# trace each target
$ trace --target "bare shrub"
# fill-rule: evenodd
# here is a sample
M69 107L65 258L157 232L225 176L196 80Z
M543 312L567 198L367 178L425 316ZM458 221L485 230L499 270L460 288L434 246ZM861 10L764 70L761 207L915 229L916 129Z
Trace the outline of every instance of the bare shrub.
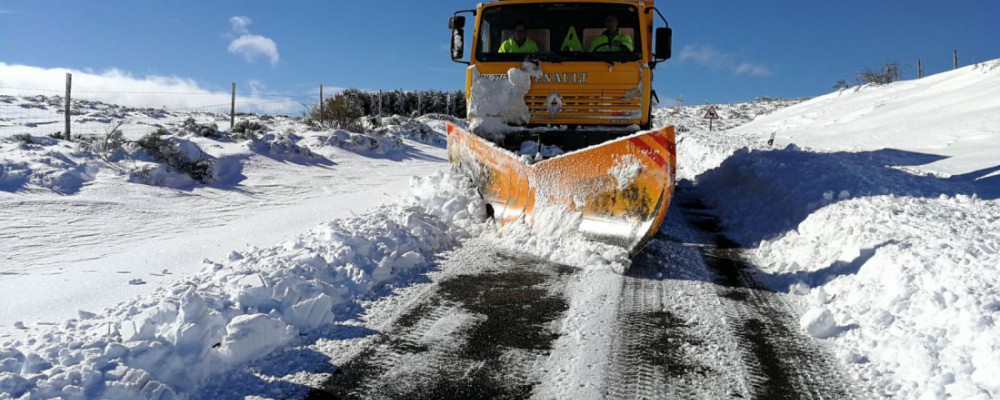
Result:
M315 107L311 108L306 119L307 123L314 126L321 127L331 127L352 131L357 131L361 129L360 119L364 116L363 108L351 98L341 93L333 97L326 100L322 107Z
M891 62L885 64L878 69L873 69L867 67L857 74L856 81L860 84L869 84L882 85L891 83L900 80L899 70L900 66L900 62Z
M157 161L188 175L193 179L202 183L210 183L213 173L213 161L203 158L192 158L186 155L179 147L177 143L163 139L165 130L161 130L144 136L134 143L144 152Z
M249 139L255 137L257 133L261 133L267 130L266 126L255 121L243 120L235 124L232 130L233 136L242 139Z
M209 138L216 139L223 138L224 135L218 130L218 126L214 123L208 124L198 124L193 118L189 117L183 122L182 127L185 130L191 132L196 135Z

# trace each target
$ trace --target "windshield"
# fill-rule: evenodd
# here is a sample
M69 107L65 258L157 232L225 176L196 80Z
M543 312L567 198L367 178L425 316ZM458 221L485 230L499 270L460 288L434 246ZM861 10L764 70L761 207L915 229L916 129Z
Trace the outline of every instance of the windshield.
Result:
M639 31L639 16L635 6L607 4L542 4L538 5L504 5L487 8L483 13L478 38L476 58L481 61L518 61L528 57L554 62L580 60L585 61L636 61L641 59Z

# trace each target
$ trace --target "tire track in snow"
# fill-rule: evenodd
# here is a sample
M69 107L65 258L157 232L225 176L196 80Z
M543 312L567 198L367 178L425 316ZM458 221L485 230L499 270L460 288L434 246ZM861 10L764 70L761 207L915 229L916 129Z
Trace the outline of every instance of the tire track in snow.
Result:
M427 398L523 398L528 396L540 378L536 366L546 356L556 335L549 327L568 307L560 292L562 283L575 269L524 258L507 256L490 251L488 258L481 252L459 250L445 264L473 264L456 270L474 272L458 275L450 275L435 283L425 300L404 312L366 349L357 356L342 364L328 380L309 394L308 399Z
M661 233L636 261L625 277L621 292L616 329L618 334L612 346L613 352L605 397L616 399L676 399L703 398L707 399L738 398L748 391L740 375L731 373L740 366L728 355L736 352L729 330L718 322L712 312L723 306L715 294L714 284L678 274L692 272L694 276L708 274L691 270L704 267L697 263L698 253L674 243ZM665 275L661 262L676 262ZM675 252L672 257L666 253Z
M705 210L705 206L696 200L684 204L686 220L714 238L714 243L700 248L704 261L715 276L718 296L724 301L721 309L739 347L739 356L743 363L752 399L847 399L858 397L853 386L845 376L839 364L829 351L799 331L797 314L782 298L759 283L753 275L754 268L743 256L743 250L739 245L723 235L720 220Z

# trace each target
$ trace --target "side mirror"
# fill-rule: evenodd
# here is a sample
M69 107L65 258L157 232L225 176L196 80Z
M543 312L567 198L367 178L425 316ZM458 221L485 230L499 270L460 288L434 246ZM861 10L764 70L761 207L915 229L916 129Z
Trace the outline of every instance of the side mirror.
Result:
M449 29L460 29L465 27L465 16L454 16L449 18L449 23L448 25Z
M657 60L666 60L671 58L672 46L672 28L667 27L656 28L655 37L656 44L654 53Z
M460 27L456 28L452 28L452 35L450 47L451 51L451 57L453 61L461 62L464 57L464 44L465 40L464 35L464 29Z

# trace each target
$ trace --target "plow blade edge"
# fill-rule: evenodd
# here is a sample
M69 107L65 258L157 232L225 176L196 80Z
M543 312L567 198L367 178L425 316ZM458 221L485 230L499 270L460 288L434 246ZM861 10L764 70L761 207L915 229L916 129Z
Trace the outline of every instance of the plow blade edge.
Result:
M666 215L674 189L676 158L674 131L672 126L624 137L531 164L521 160L517 155L450 123L447 127L448 139L448 156L453 168L470 177L489 206L495 219L502 224L519 221L532 225L562 230L569 229L577 231L592 240L622 247L634 255L653 237Z

